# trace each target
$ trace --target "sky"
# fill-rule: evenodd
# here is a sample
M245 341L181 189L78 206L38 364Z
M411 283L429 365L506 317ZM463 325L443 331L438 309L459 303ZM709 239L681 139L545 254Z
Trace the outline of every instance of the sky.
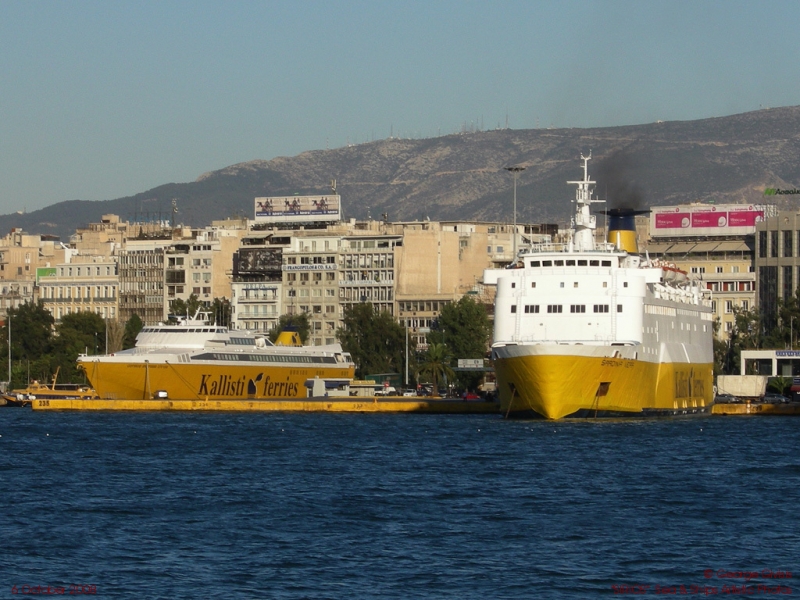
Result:
M467 130L598 127L725 116L763 108L800 105L800 1L527 0L333 0L251 1L0 0L0 214L33 210L68 199L103 200L132 195L165 183L194 181L200 174L249 160L265 159L393 137L428 138Z

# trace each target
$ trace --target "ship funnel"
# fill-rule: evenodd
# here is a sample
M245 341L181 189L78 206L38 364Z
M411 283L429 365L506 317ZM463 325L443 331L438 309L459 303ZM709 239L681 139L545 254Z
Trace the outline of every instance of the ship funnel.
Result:
M597 211L602 214L606 214L608 218L608 228L607 241L615 246L620 250L626 251L630 254L639 254L637 240L635 222L635 215L648 214L650 210L642 210L626 209L622 209L612 209L604 211Z

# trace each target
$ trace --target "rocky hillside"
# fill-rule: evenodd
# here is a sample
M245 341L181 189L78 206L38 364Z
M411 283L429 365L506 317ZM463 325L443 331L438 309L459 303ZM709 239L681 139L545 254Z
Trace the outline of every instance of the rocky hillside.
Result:
M53 233L66 239L75 228L96 220L104 213L117 213L124 219L169 217L171 200L177 198L179 222L201 226L215 219L239 215L252 216L255 196L327 193L330 181L336 178L346 217L362 218L386 213L390 220L443 219L511 220L512 206L512 177L503 167L516 164L527 168L518 178L518 219L536 222L562 222L568 217L573 190L565 181L581 178L579 154L593 151L590 173L598 181L597 194L615 205L634 204L641 207L701 201L762 203L764 187L800 188L800 107L785 107L704 120L589 129L496 130L417 140L390 139L330 150L309 151L296 156L246 162L201 175L195 182L163 185L131 197L105 201L65 201L31 213L0 216L0 232L19 226L32 233ZM770 196L769 201L787 209L799 196Z

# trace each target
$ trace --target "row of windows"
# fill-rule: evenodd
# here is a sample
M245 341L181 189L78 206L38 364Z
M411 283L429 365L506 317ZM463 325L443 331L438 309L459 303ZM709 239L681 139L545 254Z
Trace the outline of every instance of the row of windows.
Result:
M299 281L323 281L323 272L312 272L314 273L302 272L298 273L290 272L286 274L286 281L297 281L299 276ZM336 281L336 272L325 272L325 281Z
M758 258L764 258L769 257L774 258L779 256L788 257L796 256L800 255L800 247L796 253L795 248L794 238L800 239L800 231L796 232L789 230L782 230L780 238L782 249L780 253L779 244L779 231L774 230L770 231L758 231Z
M736 306L735 301L731 300L726 300L724 304L724 314L732 314ZM749 300L741 300L739 305L744 311L749 310ZM712 312L717 313L717 301L712 299Z
M593 313L609 313L609 304L595 304L593 307ZM563 305L547 305L547 313L554 314L558 314L563 313ZM586 305L570 305L570 313L576 314L586 313ZM539 305L524 305L524 313L529 314L536 314L540 312ZM517 307L515 304L510 307L511 313L517 313ZM617 312L619 313L623 312L621 304L617 304Z
M41 297L44 299L65 299L86 297L101 298L114 298L116 294L116 286L43 286L41 289Z
M112 275L116 274L116 265L112 265L76 267L59 267L59 276L73 276L73 272L77 276L91 276Z
M706 267L702 266L692 266L690 270L694 274L704 274L706 271ZM740 273L740 265L732 265L730 271L732 273ZM724 273L724 266L715 266L715 273L720 274Z
M553 267L576 266L611 267L612 265L610 260L577 260L572 259L568 260L559 260L534 260L530 262L530 267Z

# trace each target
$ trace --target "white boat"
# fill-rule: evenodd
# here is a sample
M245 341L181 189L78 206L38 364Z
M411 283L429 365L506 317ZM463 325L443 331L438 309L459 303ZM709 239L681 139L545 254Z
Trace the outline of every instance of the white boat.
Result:
M705 411L713 400L713 327L710 292L672 265L659 263L638 254L633 211L621 209L608 210L609 232L606 243L595 244L596 216L590 214L590 205L601 201L591 196L595 182L587 174L590 157L583 157L583 180L568 182L577 186L569 239L565 244L537 244L521 251L509 269L486 270L483 282L496 285L494 332L492 350L502 411L507 415L536 416L547 418L684 414Z

